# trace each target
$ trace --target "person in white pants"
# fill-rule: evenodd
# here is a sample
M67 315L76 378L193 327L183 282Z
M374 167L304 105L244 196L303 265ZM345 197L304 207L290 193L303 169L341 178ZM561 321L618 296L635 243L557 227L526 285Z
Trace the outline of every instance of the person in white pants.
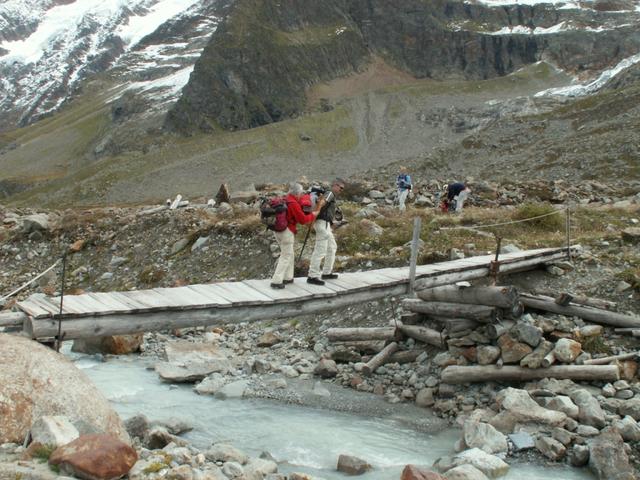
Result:
M295 262L294 253L294 248L295 236L298 224L310 224L315 220L324 204L324 199L319 199L315 210L309 214L305 214L300 203L303 192L302 186L297 183L291 183L289 192L285 199L287 204L287 219L288 227L282 231L274 232L276 240L280 248L280 256L274 273L272 277L270 287L276 289L284 289L286 284L293 283Z
M344 183L341 179L337 179L332 184L331 191L324 195L325 203L314 223L316 238L314 249L310 260L310 264L307 282L312 284L323 285L325 280L330 279L335 279L339 276L333 272L337 244L334 237L332 225L336 215L336 197L344 188ZM321 264L324 259L324 263L321 270Z
M412 184L410 175L408 175L406 167L400 167L398 176L396 180L398 191L398 202L400 211L405 211L406 209L405 203L409 193L412 188Z

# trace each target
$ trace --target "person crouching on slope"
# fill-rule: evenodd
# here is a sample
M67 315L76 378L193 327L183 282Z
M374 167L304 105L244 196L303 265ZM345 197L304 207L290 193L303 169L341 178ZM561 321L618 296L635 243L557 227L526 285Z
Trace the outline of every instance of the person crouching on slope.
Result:
M301 185L297 183L291 183L288 194L285 199L287 206L287 214L288 228L281 232L274 232L277 241L280 247L280 254L270 286L275 289L281 289L285 287L285 284L293 283L295 257L294 256L294 244L297 224L307 224L312 223L325 203L324 198L319 198L316 204L315 210L308 215L303 212L300 200L303 195L303 189Z
M313 252L310 260L310 264L307 282L312 284L321 285L325 285L323 280L330 279L335 279L339 276L333 272L332 274L337 246L332 229L332 225L335 218L337 205L336 198L344 188L344 181L340 179L335 179L332 184L330 191L324 195L325 204L318 215L317 219L314 224L314 229L316 233L316 240ZM321 263L324 258L324 263L321 275Z

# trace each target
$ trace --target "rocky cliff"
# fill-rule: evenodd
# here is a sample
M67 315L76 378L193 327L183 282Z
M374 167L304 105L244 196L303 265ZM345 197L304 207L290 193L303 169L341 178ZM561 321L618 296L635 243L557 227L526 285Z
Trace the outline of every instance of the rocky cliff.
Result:
M246 129L288 118L302 112L306 103L305 91L309 86L357 72L375 55L418 78L451 79L485 79L510 73L527 64L544 60L572 73L596 72L640 51L640 33L636 27L638 12L625 10L628 6L620 2L599 3L599 8L560 8L552 4L494 6L449 0L408 0L400 3L390 0L327 0L310 3L302 0L239 0L231 13L213 36L198 62L180 99L167 116L167 126L183 132Z

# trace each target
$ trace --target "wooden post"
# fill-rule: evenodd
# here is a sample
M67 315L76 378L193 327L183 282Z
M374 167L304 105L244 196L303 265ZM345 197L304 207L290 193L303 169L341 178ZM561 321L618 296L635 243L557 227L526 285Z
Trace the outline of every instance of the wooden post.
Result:
M505 286L493 287L489 286L467 287L461 287L454 285L448 285L429 289L417 290L416 295L423 300L428 301L471 304L500 307L508 310L517 309L519 305L519 295L514 286Z
M331 342L342 341L360 341L383 340L392 340L396 338L396 327L372 327L370 328L329 328L326 333L328 338Z
M566 227L566 247L567 259L570 263L571 259L571 250L570 245L571 247L570 232L570 205L569 201L567 201L566 210L566 217L565 221Z
M440 317L459 318L465 318L484 323L491 323L502 318L502 312L499 308L481 305L464 304L443 302L427 302L417 299L409 298L402 301L403 307L411 311Z
M416 270L420 236L421 224L421 217L414 217L414 223L413 234L411 246L410 271L409 285L408 294L413 294L414 290L415 282Z
M496 286L497 282L498 274L500 266L499 261L499 256L501 245L502 238L497 236L497 243L496 248L495 257L490 266L490 273L492 277L492 285Z
M418 326L414 326L402 325L399 330L407 336L419 341L444 349L447 349L446 336L435 330L426 327Z

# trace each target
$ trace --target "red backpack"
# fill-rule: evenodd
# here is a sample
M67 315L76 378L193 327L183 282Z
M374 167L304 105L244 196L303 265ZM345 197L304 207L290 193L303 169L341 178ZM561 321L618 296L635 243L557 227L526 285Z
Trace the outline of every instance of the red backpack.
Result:
M277 232L282 232L288 227L287 210L287 206L285 198L281 197L263 198L260 208L261 216L261 222L265 225L267 229Z

